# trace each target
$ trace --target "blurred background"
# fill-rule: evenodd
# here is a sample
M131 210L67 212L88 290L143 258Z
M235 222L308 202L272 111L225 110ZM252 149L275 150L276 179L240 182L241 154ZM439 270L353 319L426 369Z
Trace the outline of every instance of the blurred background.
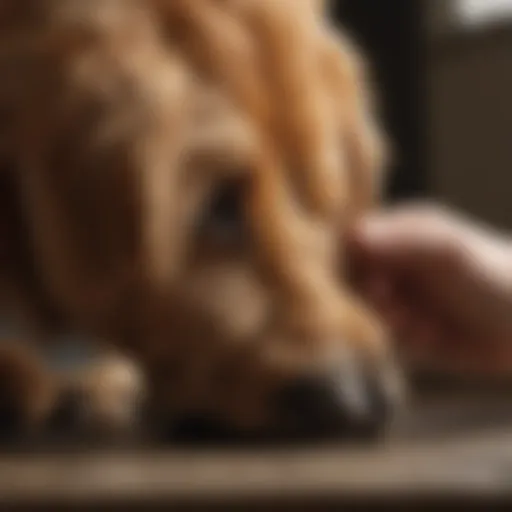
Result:
M340 0L333 3L333 15L353 32L370 56L375 72L387 123L397 150L399 159L394 166L389 186L389 198L394 200L418 196L432 197L442 200L503 228L512 228L511 190L512 186L512 0Z
M372 451L359 455L327 447L304 452L298 456L272 451L253 455L201 453L189 456L174 453L164 460L161 453L141 455L136 453L98 459L84 453L75 458L49 460L0 455L0 510L44 508L50 510L73 508L104 509L117 503L119 510L135 509L144 510L158 502L178 504L178 509L274 509L285 506L291 510L339 510L348 493L363 497L364 508L390 502L389 497L406 496L406 504L427 503L436 496L453 503L468 498L485 509L496 500L509 498L512 479L512 434L495 429L503 423L503 406L485 409L470 396L472 407L460 409L468 400L448 396L445 388L441 388L446 400L417 411L404 434L406 441L386 452ZM505 229L512 228L512 0L332 0L332 16L352 32L368 56L373 69L386 126L394 144L397 158L392 167L387 192L389 202L424 196L439 199ZM478 423L487 428L469 436L465 427ZM505 392L504 404L512 417L512 393Z

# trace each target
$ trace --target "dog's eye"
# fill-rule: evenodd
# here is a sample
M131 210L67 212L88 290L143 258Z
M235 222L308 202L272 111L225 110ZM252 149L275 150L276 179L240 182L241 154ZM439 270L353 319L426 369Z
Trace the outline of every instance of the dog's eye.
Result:
M202 220L202 228L203 234L211 240L218 242L236 242L241 240L244 235L243 189L242 183L235 181L221 184L214 192L212 196L207 209Z

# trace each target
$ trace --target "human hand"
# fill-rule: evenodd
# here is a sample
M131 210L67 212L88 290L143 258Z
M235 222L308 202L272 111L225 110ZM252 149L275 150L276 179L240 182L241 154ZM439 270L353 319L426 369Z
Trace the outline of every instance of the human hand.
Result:
M408 356L419 363L450 371L497 372L512 371L512 244L506 237L444 208L432 206L410 205L367 216L355 227L349 238L349 248L356 266L357 283L363 293L383 316Z

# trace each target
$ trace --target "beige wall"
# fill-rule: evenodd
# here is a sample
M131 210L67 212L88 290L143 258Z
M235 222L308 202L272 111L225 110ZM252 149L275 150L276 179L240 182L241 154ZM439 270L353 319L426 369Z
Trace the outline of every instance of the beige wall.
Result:
M441 35L434 40L429 64L430 130L430 161L434 194L456 205L499 225L512 229L512 29L492 33L458 37L452 35L447 39Z

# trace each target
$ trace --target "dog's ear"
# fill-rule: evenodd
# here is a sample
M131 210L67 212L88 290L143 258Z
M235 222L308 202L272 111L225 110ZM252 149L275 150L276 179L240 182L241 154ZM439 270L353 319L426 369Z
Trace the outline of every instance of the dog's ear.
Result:
M340 35L330 40L325 51L325 68L328 84L331 88L339 118L341 143L348 180L348 191L350 219L372 207L379 198L382 190L386 167L390 157L390 146L380 122L376 94L371 79L370 71L363 54L353 41Z
M386 170L391 156L391 149L390 142L387 138L379 116L376 94L367 74L362 74L356 87L352 115L348 116L347 128L344 134L345 146L351 173L354 198L357 202L355 205L357 209L362 210L372 207L375 201L380 199L386 174Z

